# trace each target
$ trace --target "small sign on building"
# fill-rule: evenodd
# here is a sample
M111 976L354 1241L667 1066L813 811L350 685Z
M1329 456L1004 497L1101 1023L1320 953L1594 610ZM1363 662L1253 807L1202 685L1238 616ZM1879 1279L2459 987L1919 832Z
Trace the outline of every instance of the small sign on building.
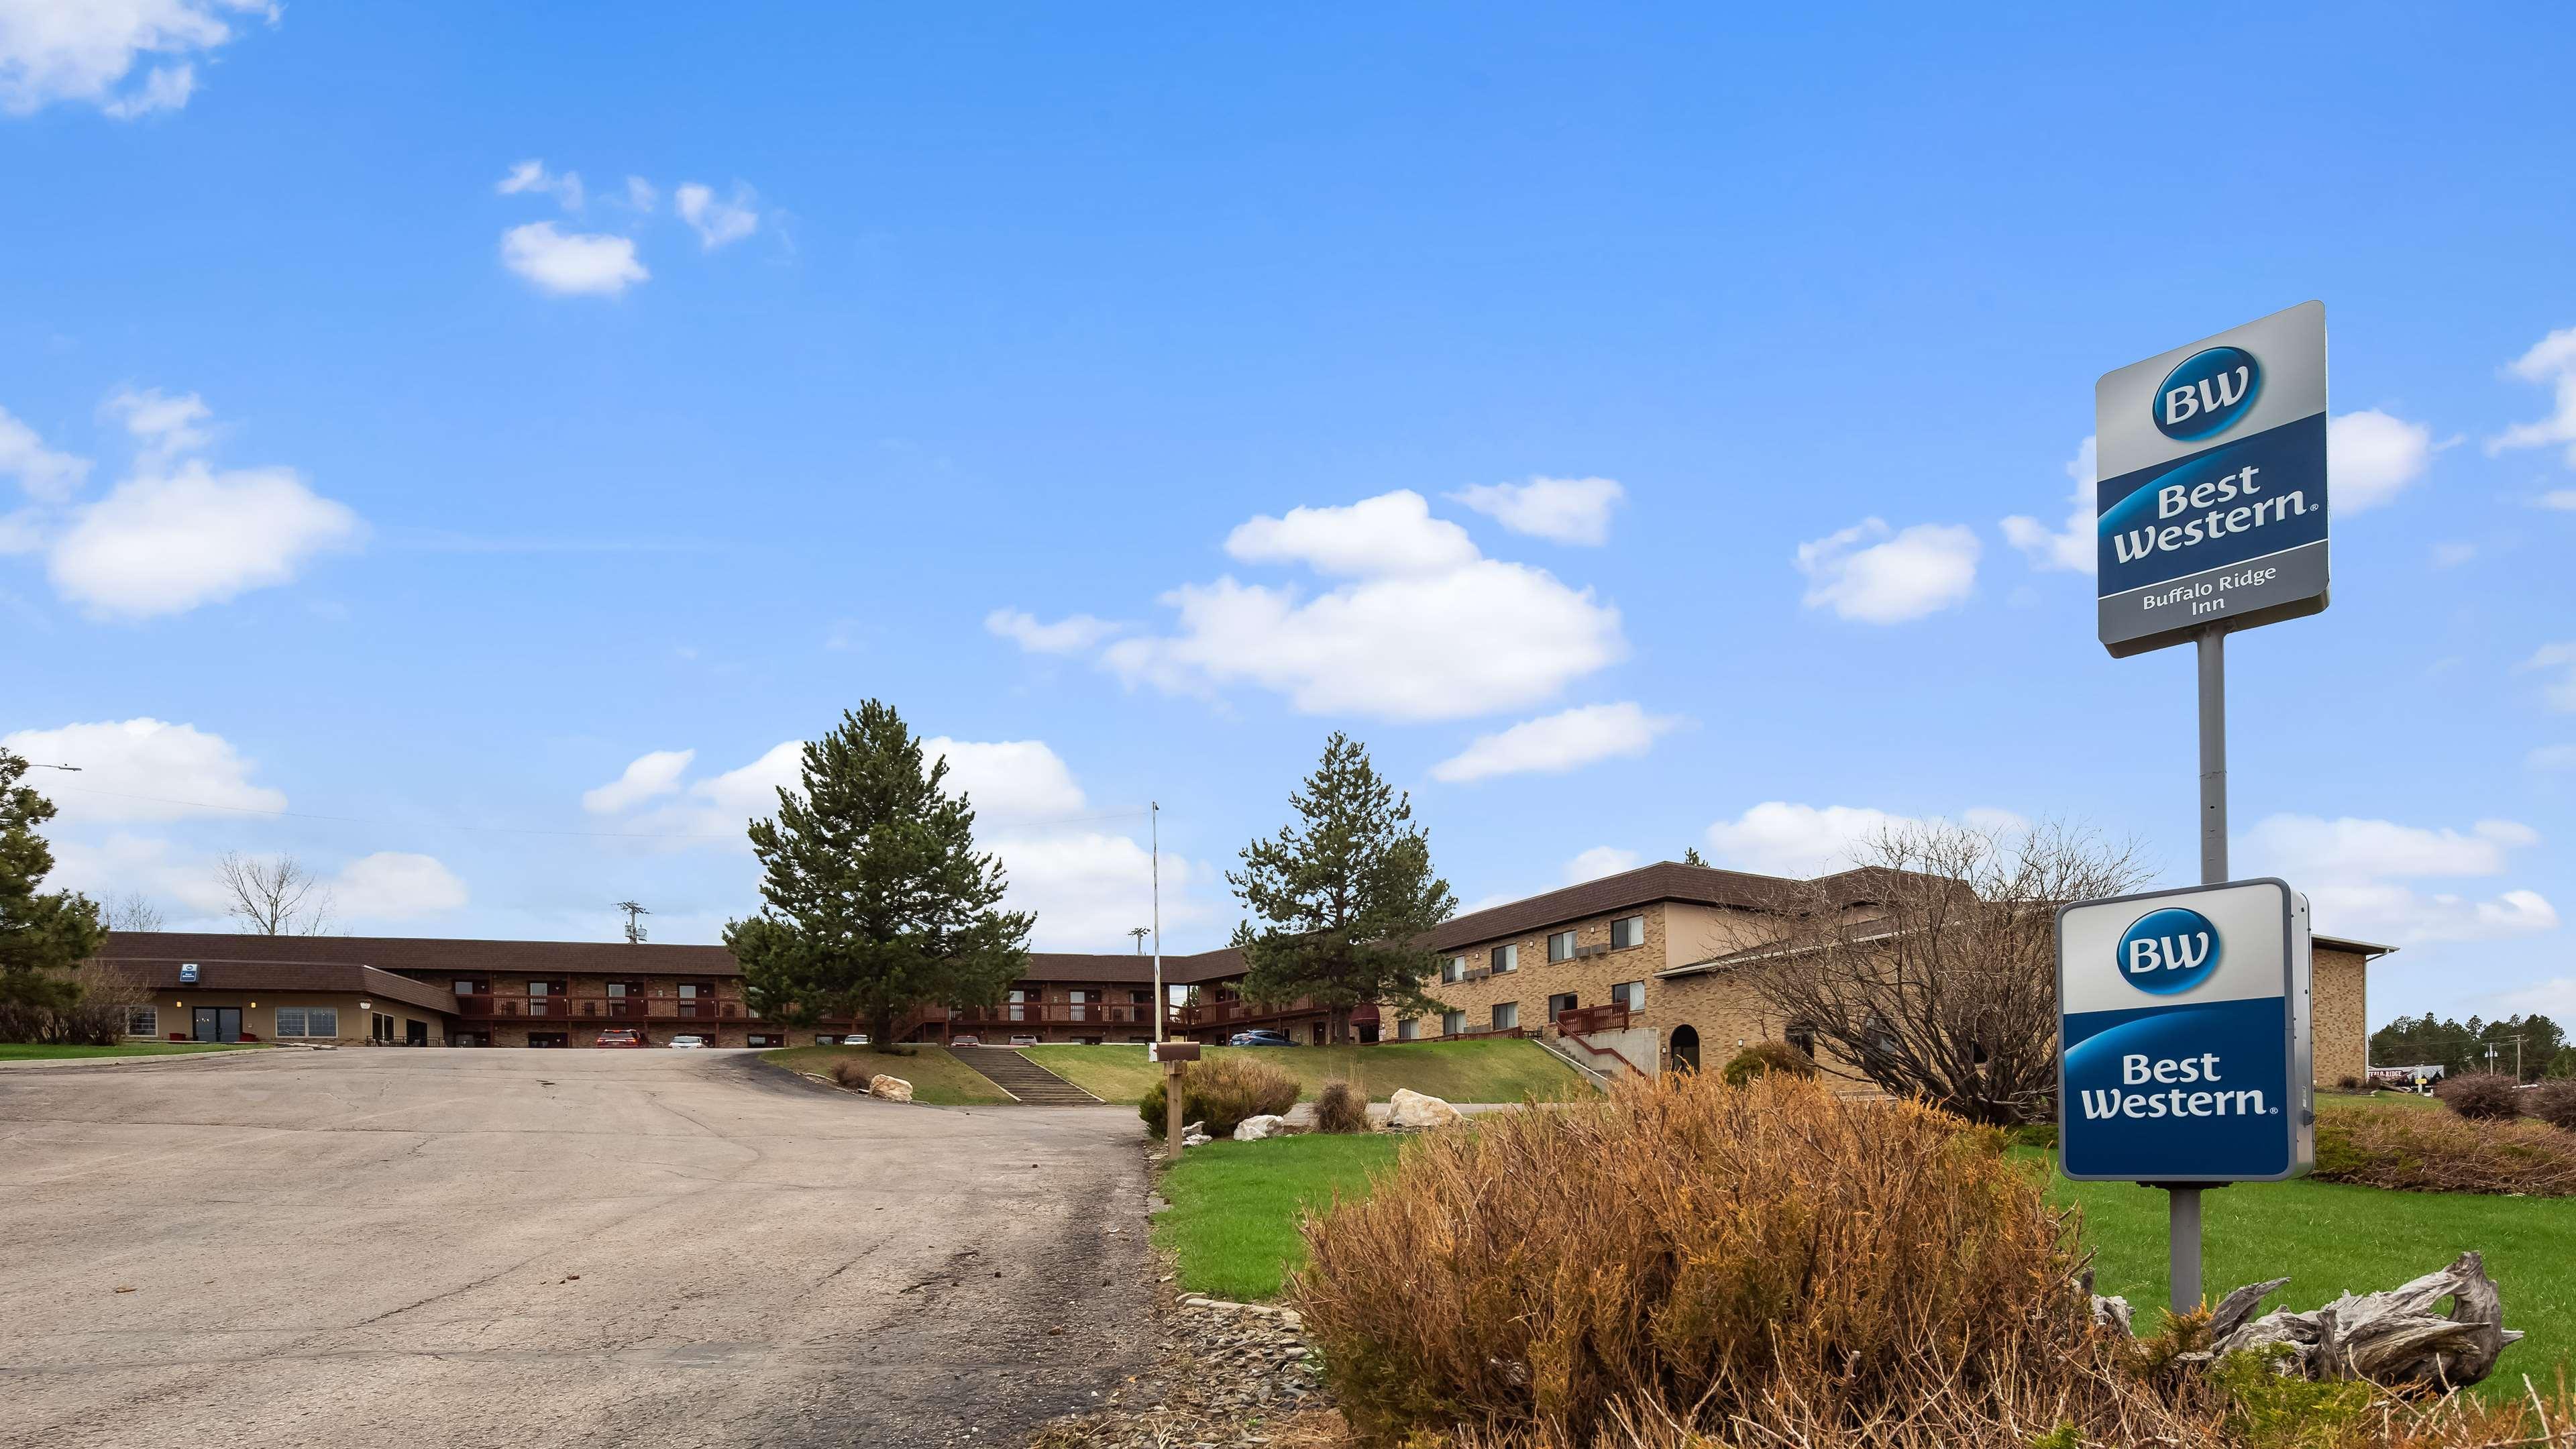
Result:
M199 973L199 967L197 963L183 963L180 968L180 984L193 984L198 981Z
M2057 917L2061 1045L2059 1093L2060 1158L2069 1179L2181 1184L2284 1179L2305 1174L2313 1164L2309 911L2306 898L2278 879L2256 879L2079 903L2061 908Z

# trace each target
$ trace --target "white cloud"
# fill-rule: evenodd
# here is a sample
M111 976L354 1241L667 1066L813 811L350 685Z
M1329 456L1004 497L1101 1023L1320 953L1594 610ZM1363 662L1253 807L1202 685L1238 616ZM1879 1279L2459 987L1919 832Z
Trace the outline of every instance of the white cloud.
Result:
M2264 818L2235 842L2233 857L2240 875L2279 875L2310 895L2319 931L2406 945L2429 941L2489 939L2554 929L2559 921L2549 900L2529 889L2508 889L2486 900L2418 888L2409 881L2489 877L2506 872L2511 852L2538 844L2539 835L2528 826L2505 820L2478 821L2467 831L2406 826L2391 821L2280 814Z
M361 858L344 867L332 884L333 904L338 916L356 920L405 920L457 910L468 904L469 894L464 882L438 860L428 855L397 852L378 852Z
M1446 496L1476 511L1494 517L1511 531L1569 544L1596 546L1606 543L1611 510L1624 496L1624 488L1614 480L1599 477L1555 478L1540 476L1521 484L1471 485Z
M1432 767L1434 779L1462 784L1501 775L1531 772L1563 772L1607 758L1645 756L1655 738L1679 723L1674 717L1649 715L1635 701L1583 706L1514 725L1503 731L1477 737L1463 752Z
M697 233L705 250L711 251L751 236L758 226L757 198L749 187L737 182L730 199L718 199L710 187L690 181L674 188L674 206L681 218Z
M1085 653L1122 629L1121 625L1080 613L1049 624L1022 610L995 609L986 616L985 627L991 634L1015 641L1027 652L1057 655L1073 655Z
M552 196L568 211L582 209L586 199L585 189L578 172L552 173L538 158L518 162L496 185L496 192L503 195L528 193Z
M2096 438L2087 435L2064 470L2075 485L2071 498L2071 509L2063 531L2052 531L2038 519L2017 515L2003 519L2000 526L2008 542L2025 553L2034 567L2095 574L2098 556L2097 459Z
M1308 599L1296 588L1241 583L1231 577L1180 587L1162 598L1180 614L1178 634L1122 639L1102 651L1102 663L1130 684L1148 683L1168 692L1207 695L1224 685L1245 682L1283 694L1302 713L1356 713L1401 721L1469 717L1533 705L1625 655L1618 612L1536 568L1481 557L1456 525L1430 519L1419 495L1401 491L1343 508L1297 509L1283 519L1255 518L1229 536L1228 551L1248 562L1293 562L1355 580Z
M2524 763L2528 769L2545 772L2576 772L2576 743L2538 747L2529 752Z
M1578 884L1633 869L1643 862L1639 852L1604 845L1591 848L1580 853L1567 863L1564 870L1566 884Z
M1087 831L999 832L986 844L1000 859L1008 876L1007 908L1035 912L1032 945L1041 950L1112 952L1133 949L1127 930L1152 923L1152 859L1147 847L1129 836ZM1162 858L1162 921L1167 932L1208 920L1211 911L1190 889L1206 874L1197 864L1167 851Z
M694 757L694 750L649 752L632 761L617 780L585 792L582 797L583 809L594 814L617 814L645 801L676 792L683 772Z
M2501 1008L2491 1015L2498 1016L2542 1014L2562 1022L2576 1013L2576 976L2558 976L2494 994L2493 999Z
M1345 506L1296 508L1280 518L1259 515L1232 530L1224 544L1228 555L1247 563L1302 564L1323 575L1363 577L1415 576L1447 574L1479 559L1479 552L1463 528L1449 521L1430 518L1427 502L1411 490L1401 490Z
M92 463L85 459L46 448L38 433L4 409L0 409L0 474L12 478L31 502L48 505L66 502L84 483Z
M202 450L214 440L212 430L206 426L213 413L195 392L173 397L155 389L120 388L101 405L101 415L116 419L137 442L141 457L148 463L166 462L170 458Z
M353 546L363 530L350 508L314 493L293 468L273 467L216 472L193 458L168 475L142 474L124 481L103 499L79 510L50 552L49 573L59 591L97 616L132 619L175 613L291 580L303 564L319 552Z
M1713 864L1769 875L1806 878L1852 866L1856 848L1887 831L1918 826L1924 822L1871 808L1839 806L1818 807L1772 800L1749 808L1733 821L1714 822L1706 832Z
M196 73L189 57L209 53L235 38L228 16L256 15L276 24L281 10L269 0L8 0L0 5L0 111L24 115L61 100L90 104L121 120L183 106L193 93ZM138 83L126 84L139 63L158 61Z
M925 765L944 757L950 766L945 786L951 793L965 792L982 820L1001 822L1077 812L1084 807L1084 797L1065 762L1043 741L972 742L929 736L920 741Z
M653 212L658 204L659 194L653 183L640 176L629 175L626 179L626 202L634 210L645 213Z
M2561 511L2576 511L2576 489L2561 489L2548 492L2540 498L2538 506L2547 509Z
M2537 422L2514 425L2487 442L2489 455L2516 448L2565 445L2567 465L2576 468L2576 327L2552 331L2506 369L2521 380L2553 387L2554 409L2550 416Z
M629 238L605 234L559 233L552 222L537 222L508 229L502 236L501 256L508 269L549 293L560 296L581 295L617 296L631 285L650 279L650 272L637 260L635 243Z
M225 915L231 900L221 883L216 861L205 857L183 857L175 854L169 840L114 831L96 844L76 837L51 840L57 867L45 882L49 888L77 890L99 901L137 892L155 901L175 901L185 914L168 922L170 929L231 930Z
M117 722L77 723L50 730L22 730L0 738L0 746L29 760L79 766L81 773L45 783L66 822L168 821L208 814L284 810L288 799L279 791L251 783L252 764L227 739L191 726L144 717Z
M2429 425L2404 421L2375 408L2332 417L2327 428L2332 505L2340 512L2351 513L2388 503L2425 472L2434 449Z
M778 807L778 791L801 792L803 741L789 740L772 747L752 763L689 786L691 802L683 822L692 833L724 835L736 849L749 849L743 832L750 820L774 817Z
M2544 645L2517 668L2517 672L2555 672L2558 677L2544 681L2543 696L2551 708L2564 712L2576 712L2576 640Z
M2436 567L2449 568L2464 564L2475 558L2478 550L2474 544L2463 542L2441 542L2432 546L2432 561Z
M1916 525L1892 534L1885 521L1874 517L1819 540L1799 545L1795 563L1810 582L1803 601L1808 608L1830 608L1843 619L1882 624L1910 621L1965 602L1972 592L1981 547L1973 531L1963 525Z

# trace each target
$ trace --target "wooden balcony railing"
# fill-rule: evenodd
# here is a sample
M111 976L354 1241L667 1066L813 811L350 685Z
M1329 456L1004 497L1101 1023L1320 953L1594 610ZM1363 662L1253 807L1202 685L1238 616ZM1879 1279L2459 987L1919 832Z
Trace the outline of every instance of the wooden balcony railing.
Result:
M1628 1007L1620 1005L1602 1005L1558 1012L1554 1022L1561 1033L1578 1034L1623 1029L1630 1024L1633 1015Z
M637 998L531 998L461 995L456 998L456 1015L467 1020L626 1021L759 1021L744 1003L711 999Z

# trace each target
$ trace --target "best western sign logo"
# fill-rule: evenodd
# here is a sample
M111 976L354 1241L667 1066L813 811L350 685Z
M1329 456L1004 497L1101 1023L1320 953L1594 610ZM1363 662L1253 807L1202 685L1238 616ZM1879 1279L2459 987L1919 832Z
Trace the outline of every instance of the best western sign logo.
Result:
M2158 1182L2220 1181L2287 1177L2305 1171L2310 1159L2306 902L2279 881L2263 880L2074 905L2059 912L2061 1165L2069 1177Z
M2326 602L2328 510L2324 325L2322 304L2309 303L2105 375L2097 386L2098 622L2101 640L2117 656L2178 642L2206 625L2241 628L2321 610Z

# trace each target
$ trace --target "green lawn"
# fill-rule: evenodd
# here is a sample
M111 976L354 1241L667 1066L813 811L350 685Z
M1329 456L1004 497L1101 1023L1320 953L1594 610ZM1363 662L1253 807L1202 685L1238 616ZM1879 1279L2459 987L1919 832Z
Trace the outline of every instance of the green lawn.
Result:
M1536 1043L1518 1038L1496 1040L1270 1048L1208 1048L1208 1056L1249 1055L1289 1071L1300 1080L1302 1097L1311 1100L1326 1082L1341 1078L1365 1089L1372 1101L1386 1101L1397 1088L1406 1088L1458 1103L1518 1102L1533 1093L1549 1098L1589 1090L1584 1078ZM1147 1062L1141 1045L1050 1045L1023 1049L1031 1059L1111 1103L1134 1103L1159 1077L1160 1069Z
M1355 1195L1364 1190L1368 1173L1394 1162L1400 1138L1381 1135L1303 1135L1260 1142L1217 1142L1185 1151L1181 1161L1164 1175L1161 1190L1174 1206L1154 1219L1153 1242L1177 1255L1181 1287L1217 1297L1242 1301L1277 1298L1286 1272L1305 1258L1296 1226L1301 1205L1327 1203L1336 1189Z
M2266 1307L2313 1308L2343 1293L2386 1289L2446 1265L2464 1249L2480 1249L2503 1297L2507 1325L2530 1335L2508 1352L2492 1391L2517 1394L2522 1374L2548 1385L2562 1368L2576 1369L2576 1200L2410 1193L2306 1180L2233 1186L2204 1193L2204 1283L2211 1298L2242 1284L2287 1274L2292 1283ZM1237 1300L1276 1297L1286 1272L1304 1259L1296 1224L1299 1206L1365 1188L1367 1173L1394 1162L1400 1138L1302 1136L1257 1143L1220 1142L1188 1151L1161 1184L1173 1208L1155 1219L1155 1243L1176 1253L1183 1287ZM2082 1209L2086 1242L2095 1252L2096 1291L2126 1296L2138 1309L2138 1327L2151 1331L2166 1294L2166 1194L2127 1184L2076 1183L2054 1179L2051 1198ZM2023 1148L2014 1154L2039 1171L2050 1155Z
M265 1044L245 1043L139 1042L102 1046L47 1045L0 1042L0 1061L59 1059L137 1057L257 1049Z
M2204 1192L2204 1287L2210 1299L2243 1284L2285 1275L2293 1281L2268 1307L2314 1308L2345 1292L2383 1290L2446 1265L2463 1250L2479 1249L2503 1299L2507 1325L2531 1335L2504 1358L2499 1384L2526 1374L2547 1385L2561 1366L2576 1369L2576 1199L2395 1192L2361 1186L2305 1181L2242 1184ZM2166 1193L2129 1184L2073 1183L2060 1178L2052 1184L2053 1199L2083 1208L2086 1241L2096 1253L2096 1292L2125 1295L2139 1309L2138 1326L2149 1329L2167 1294Z
M1001 1105L1013 1100L990 1080L954 1058L944 1047L923 1046L912 1049L913 1055L897 1055L868 1048L806 1046L766 1051L761 1059L795 1070L829 1078L834 1066L841 1061L860 1061L871 1074L885 1073L911 1082L916 1102L934 1105Z

